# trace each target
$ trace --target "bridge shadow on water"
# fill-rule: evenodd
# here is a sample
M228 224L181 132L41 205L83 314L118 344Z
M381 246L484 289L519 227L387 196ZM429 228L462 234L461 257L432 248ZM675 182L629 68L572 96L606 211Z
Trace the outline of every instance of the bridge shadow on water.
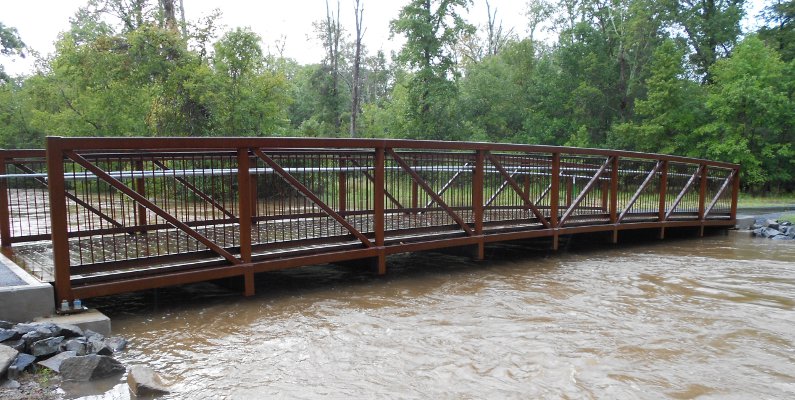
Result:
M654 246L669 246L677 242L693 240L698 237L698 228L666 229L664 240L659 240L659 229L619 232L618 245L612 242L612 232L602 232L561 236L558 251L552 250L552 238L541 238L497 243L485 247L485 260L479 261L469 256L472 252L470 248L455 248L394 255L387 258L387 275L378 276L374 267L363 263L330 264L309 266L256 274L256 296L243 297L242 278L237 278L161 288L94 298L86 301L88 306L99 309L111 317L138 316L152 312L168 313L241 302L263 302L288 300L292 297L321 296L326 292L333 297L335 291L353 290L365 286L372 287L372 291L389 290L389 285L422 286L428 291L451 280L473 275L492 273L507 265L521 264L523 268L532 268L543 274L554 271L560 264L572 258L593 256L610 257L610 252L619 248L624 252ZM705 236L725 235L726 229L705 229Z

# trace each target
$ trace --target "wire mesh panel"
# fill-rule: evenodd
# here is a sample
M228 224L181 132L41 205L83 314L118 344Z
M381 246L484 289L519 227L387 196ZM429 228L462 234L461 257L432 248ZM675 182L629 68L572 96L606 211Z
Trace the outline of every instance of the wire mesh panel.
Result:
M84 266L167 256L183 256L208 251L207 246L185 231L176 227L168 220L168 215L186 224L194 232L225 248L239 245L237 228L237 167L234 153L214 153L129 154L89 155L82 159L90 165L83 165L71 159L65 162L66 190L75 200L67 206L67 215L71 265L78 271L87 270ZM133 198L137 194L143 201ZM108 176L99 176L104 171Z
M392 235L431 228L437 231L454 231L462 229L457 219L465 224L473 224L472 203L472 173L475 161L473 152L434 152L405 150L398 152L388 153L385 160L385 230Z
M369 213L372 208L373 152L349 150L333 151L266 151L262 151L268 159L254 158L255 175L255 212L252 238L255 245L283 245L292 242L297 246L308 241L334 238L338 241L354 240L347 228L327 211L324 206L353 226L358 232L372 232ZM299 184L291 183L291 178Z
M698 215L699 207L699 165L695 164L669 163L667 178L666 213L669 219L677 219L694 215Z
M500 226L539 224L538 216L532 211L534 207L544 218L548 218L550 214L550 193L552 185L551 170L552 163L550 154L529 153L495 153L486 160L484 172L484 221L487 225Z
M656 160L619 158L617 202L618 212L622 217L623 222L633 222L657 220L659 215L660 190L661 186L662 163Z
M612 167L607 157L599 156L561 155L560 189L560 207L568 218L564 221L569 225L576 223L605 223L609 221L607 201L609 194L611 171Z
M727 216L731 213L732 195L732 182L730 178L732 177L732 170L724 168L717 168L713 167L708 169L707 173L708 179L706 196L707 206L712 205L708 215L715 216Z
M5 159L5 173L9 176L4 181L7 192L10 232L9 240L13 243L34 240L44 240L50 237L49 196L46 179L46 163L43 152L39 157L11 157Z

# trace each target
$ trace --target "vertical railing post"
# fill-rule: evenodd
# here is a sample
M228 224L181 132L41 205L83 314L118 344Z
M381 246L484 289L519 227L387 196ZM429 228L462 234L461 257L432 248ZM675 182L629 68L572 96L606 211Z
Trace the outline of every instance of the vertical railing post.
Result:
M667 182L668 178L669 162L663 159L660 171L659 192L660 190L659 197L658 222L663 223L665 220L666 210ZM663 240L665 233L665 227L661 225L660 229L659 238Z
M250 157L248 148L239 148L237 156L238 172L238 196L240 257L243 263L251 263L252 259L252 213L251 190ZM251 268L247 268L244 274L244 291L246 296L253 296L255 291L253 271Z
M144 177L144 161L140 159L135 162L134 168L142 175L134 179L135 189L137 193L146 198L146 187ZM148 224L146 212L147 212L147 208L138 202L136 209L137 218L136 223L141 228L139 232L143 233L147 232L145 226Z
M553 250L557 250L559 238L558 235L558 225L560 185L560 153L553 153L552 156L551 181L550 196L550 225L553 230Z
M601 186L600 193L601 191L601 211L607 214L609 211L609 202L610 186L609 182L602 181L600 186Z
M706 204L706 200L708 185L707 174L708 176L708 168L706 164L702 164L701 167L699 194L698 217L700 223L699 236L703 237L704 233L705 212Z
M618 196L619 184L618 180L619 158L618 156L612 156L610 184L610 198L609 213L610 223L615 225L614 226L612 241L613 243L617 243L618 239L618 228L617 224L618 212Z
M11 226L8 192L8 181L4 178L0 178L0 244L3 247L11 247ZM6 150L0 150L0 175L4 175L7 173L6 164L8 159Z
M347 165L343 157L339 157L339 167L341 170L338 174L338 210L340 214L344 216L347 209L347 203L346 205L347 195L347 175L344 170Z
M738 199L740 188L740 169L738 166L734 171L734 176L732 184L732 194L730 214L730 220L736 220L738 203Z
M474 234L479 237L477 247L476 260L484 260L484 250L485 242L483 238L484 204L484 174L485 150L477 150L475 154L475 164L473 172L472 189L472 201L474 225Z
M386 274L386 264L384 248L385 242L385 218L384 214L385 206L385 147L375 147L375 154L374 177L374 192L373 201L375 244L379 251L377 259L377 271L380 276Z
M50 208L51 238L53 254L55 289L55 299L57 304L64 300L71 301L73 297L71 283L69 248L68 237L68 219L65 193L64 164L64 152L63 139L59 137L47 137L46 144L47 172Z
M419 186L416 181L412 179L411 182L411 208L415 210L418 208L419 204ZM412 167L417 167L417 162L416 157L413 156ZM416 214L416 211L413 213Z
M572 205L573 201L574 183L575 178L576 177L572 176L564 180L566 183L565 191L566 195L565 196L565 203L564 208L568 210Z

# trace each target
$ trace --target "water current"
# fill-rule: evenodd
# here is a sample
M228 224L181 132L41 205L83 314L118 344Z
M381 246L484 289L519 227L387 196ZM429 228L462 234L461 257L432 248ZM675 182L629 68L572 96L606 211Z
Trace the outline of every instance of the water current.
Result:
M572 242L553 254L542 241L524 245L504 245L487 249L489 260L479 263L460 256L425 253L389 258L389 275L377 278L369 270L348 266L309 267L257 276L257 296L246 298L237 291L206 284L120 296L93 301L112 317L114 333L130 340L130 348L118 358L127 365L140 364L151 366L174 385L166 399L353 398L493 398L706 399L795 398L795 243L750 238L745 232L731 232L727 235L614 245ZM126 399L130 396L122 377L91 386L65 385L65 396L98 399Z

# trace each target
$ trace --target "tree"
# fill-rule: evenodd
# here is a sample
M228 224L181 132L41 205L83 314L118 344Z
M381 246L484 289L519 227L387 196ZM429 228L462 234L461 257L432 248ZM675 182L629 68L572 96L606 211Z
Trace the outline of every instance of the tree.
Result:
M689 57L695 73L702 77L702 82L709 82L711 78L710 73L710 68L718 59L729 55L741 32L740 23L743 16L745 0L683 0L670 3L674 27L682 30L692 51Z
M7 27L0 21L0 55L7 56L14 55L18 55L23 58L26 54L23 52L25 45L22 41L16 29L12 27ZM0 63L0 84L4 84L10 80L10 77L4 72L4 66Z
M398 54L397 61L413 70L408 87L408 103L406 112L410 137L453 138L457 135L455 123L452 113L454 105L450 100L455 98L456 87L451 80L459 75L453 55L457 40L465 33L471 34L475 29L464 20L460 13L470 5L470 0L414 0L401 9L398 19L390 21L392 34L403 34L406 38L406 42Z
M795 0L785 1L777 0L776 2L766 7L762 15L767 25L759 29L759 37L780 53L783 61L792 61L795 57Z
M700 145L706 157L739 163L743 165L743 178L746 183L757 187L793 189L792 181L795 176L795 165L791 162L795 154L795 132L792 127L795 116L792 98L792 79L784 79L791 70L774 50L769 48L756 36L749 36L738 44L731 57L717 61L711 70L714 82L707 99L706 105L714 117L714 121L703 126L696 133L701 136Z
M361 63L362 39L364 32L362 28L363 8L360 8L360 1L356 0L354 9L356 33L355 44L355 51L353 63L353 68L351 104L350 131L350 137L357 137L357 117L360 111L360 89L361 85L360 72Z

